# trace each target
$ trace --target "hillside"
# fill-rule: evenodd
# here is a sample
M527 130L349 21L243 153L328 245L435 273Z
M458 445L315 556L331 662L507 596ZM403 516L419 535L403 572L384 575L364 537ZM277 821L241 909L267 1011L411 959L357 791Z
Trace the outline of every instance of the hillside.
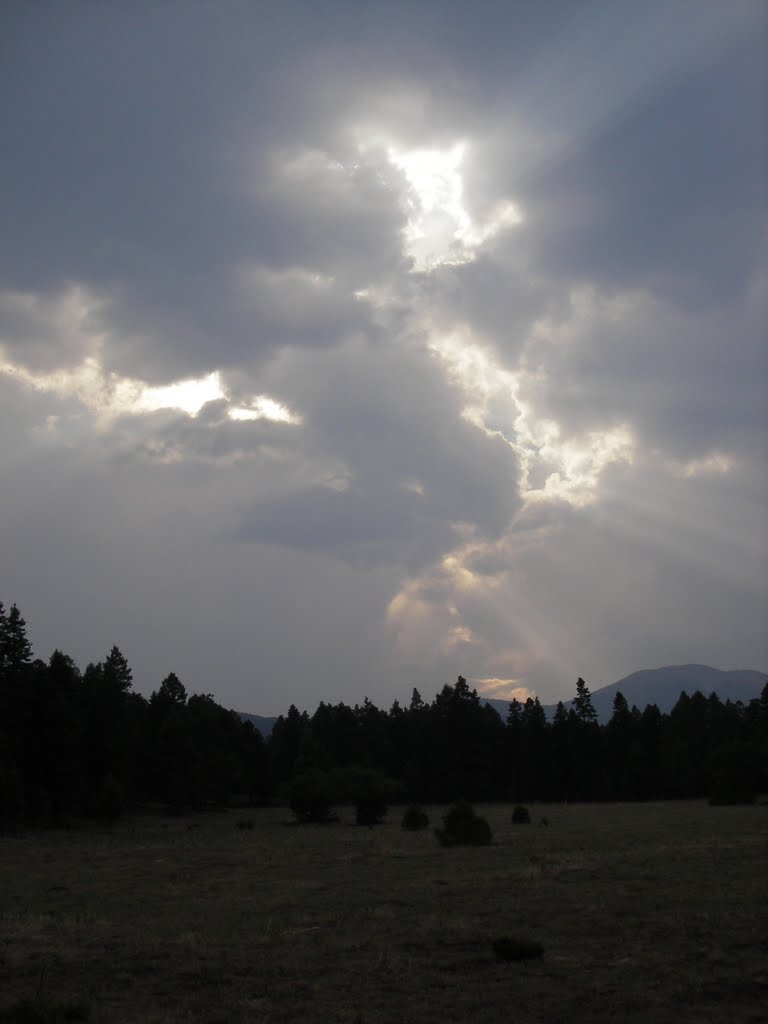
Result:
M276 720L276 717L267 717L248 713L238 712L239 716L243 721L247 721L253 724L256 729L266 738L269 735Z
M620 691L630 706L635 705L642 710L649 704L655 703L663 713L670 711L683 691L691 695L698 689L707 696L714 691L721 700L741 701L745 703L759 696L768 676L755 670L722 670L703 665L689 664L677 666L668 666L651 670L640 670L597 690L592 691L592 700L600 722L606 722L611 717L614 696ZM509 702L487 698L487 703L494 707L504 718L507 714ZM545 710L549 719L554 715L555 705L546 705ZM567 709L570 705L571 700L563 702Z

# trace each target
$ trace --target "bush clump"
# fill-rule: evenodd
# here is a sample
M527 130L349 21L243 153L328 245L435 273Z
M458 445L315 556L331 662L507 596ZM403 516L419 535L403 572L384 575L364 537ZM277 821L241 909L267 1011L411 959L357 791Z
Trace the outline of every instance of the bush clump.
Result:
M516 805L512 814L512 824L531 824L531 817L529 809L522 805Z
M69 1024L69 1022L84 1022L89 1020L91 1013L90 1005L85 1002L75 1002L53 1003L40 998L22 1000L5 1009L0 1009L0 1022L12 1024Z
M96 793L93 803L93 812L95 817L106 822L113 822L122 816L125 810L127 801L125 786L109 772L104 776Z
M373 826L381 823L388 812L389 782L382 774L367 768L353 766L347 768L343 787L349 795L355 807L356 824L364 826Z
M368 793L358 797L356 804L356 823L359 825L372 826L381 823L386 815L387 809L387 804L382 794L376 793Z
M289 805L299 822L308 823L325 823L339 820L331 811L331 804L327 777L322 772L308 772L297 776L293 781L288 794Z
M503 962L516 961L540 957L544 951L540 943L531 940L512 937L500 937L493 942L493 948L496 959Z
M414 831L425 830L429 825L429 817L418 804L411 804L406 810L403 815L401 824L403 829Z
M443 817L443 829L435 828L435 835L442 846L462 845L483 846L490 845L492 838L491 828L486 820L478 816L471 804L466 801L459 801L453 805Z
M749 805L755 803L758 794L757 788L759 756L751 745L744 743L732 743L717 750L713 758L710 777L709 798L710 805Z

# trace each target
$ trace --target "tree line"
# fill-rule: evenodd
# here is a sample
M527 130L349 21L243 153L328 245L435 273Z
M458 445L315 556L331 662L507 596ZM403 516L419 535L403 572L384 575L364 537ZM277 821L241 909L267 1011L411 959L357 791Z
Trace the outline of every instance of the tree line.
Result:
M367 798L374 801L446 802L456 800L568 801L635 800L706 797L719 802L748 802L768 789L768 686L750 703L722 701L714 694L683 694L667 715L652 704L640 711L617 693L610 722L599 725L587 684L580 678L570 707L559 704L550 722L537 698L511 702L505 721L460 677L426 703L415 689L409 705L382 710L366 698L361 705L320 703L312 715L293 706L276 721L266 741L255 727L205 694L190 695L172 672L147 699L133 690L131 668L116 645L100 663L90 663L82 673L70 657L56 649L47 662L34 658L23 617L15 604L6 612L0 603L0 825L20 821L59 825L84 817L112 819L136 803L159 803L172 813L236 801L257 804L284 799L297 809Z

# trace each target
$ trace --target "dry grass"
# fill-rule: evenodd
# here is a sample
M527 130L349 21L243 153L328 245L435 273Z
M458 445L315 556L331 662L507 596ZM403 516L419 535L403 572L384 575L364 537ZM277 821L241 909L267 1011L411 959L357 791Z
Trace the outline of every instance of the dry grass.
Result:
M495 832L492 847L441 849L430 832L402 832L398 810L378 829L353 827L351 809L337 826L289 826L286 810L253 811L254 830L236 829L237 814L207 815L190 822L145 817L107 831L40 832L0 840L0 1011L28 1000L56 1004L87 1003L93 1022L346 1022L352 1024L465 1022L662 1022L764 1022L768 995L768 807L714 808L699 803L546 807L549 828L512 826L510 806L482 807ZM508 934L543 944L543 958L511 963L497 961L492 941ZM440 820L440 809L428 808L432 822Z

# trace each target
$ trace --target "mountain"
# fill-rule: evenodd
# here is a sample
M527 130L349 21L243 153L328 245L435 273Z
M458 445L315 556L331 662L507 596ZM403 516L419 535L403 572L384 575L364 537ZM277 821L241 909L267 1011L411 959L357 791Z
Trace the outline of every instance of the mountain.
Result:
M642 710L649 704L655 703L662 712L670 712L684 690L689 696L699 689L706 697L715 692L721 700L741 701L745 703L759 696L768 678L767 674L752 670L722 670L703 665L689 664L635 672L613 683L592 692L592 701L601 722L607 722L611 718L613 701L616 694L621 692L630 706L635 705ZM496 699L484 698L505 719L510 702ZM548 718L554 716L555 706L550 704L544 708ZM567 710L572 705L570 700L563 702Z
M243 721L247 721L252 723L265 739L270 735L273 726L277 719L276 717L268 717L240 712L236 712Z

